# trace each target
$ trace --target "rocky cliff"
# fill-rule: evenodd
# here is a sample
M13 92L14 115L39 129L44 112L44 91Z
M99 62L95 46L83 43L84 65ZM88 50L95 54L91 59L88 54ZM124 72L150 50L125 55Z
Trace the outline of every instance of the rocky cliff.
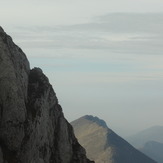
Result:
M97 117L86 115L76 120L71 123L72 124L74 128L75 134L79 141L83 146L86 149L88 158L92 159L97 163L156 163L156 162L137 150L133 147L127 142L110 129L107 126L105 122Z
M30 69L29 63L25 55L21 49L13 43L11 37L6 34L0 26L0 163L91 163L86 157L84 148L82 148L75 137L71 126L64 117L61 106L59 104L55 93L47 78L39 68Z

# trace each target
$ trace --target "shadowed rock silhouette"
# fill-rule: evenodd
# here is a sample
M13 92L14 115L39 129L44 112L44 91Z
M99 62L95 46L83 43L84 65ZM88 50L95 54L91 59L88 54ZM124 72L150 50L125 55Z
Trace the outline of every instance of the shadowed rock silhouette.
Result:
M7 35L0 26L0 163L91 163L86 157L84 148L80 145L74 135L72 127L64 117L61 106L59 104L55 93L46 76L45 76L40 68L35 68L31 70L30 69L29 63L25 55L21 49L13 43L11 37Z

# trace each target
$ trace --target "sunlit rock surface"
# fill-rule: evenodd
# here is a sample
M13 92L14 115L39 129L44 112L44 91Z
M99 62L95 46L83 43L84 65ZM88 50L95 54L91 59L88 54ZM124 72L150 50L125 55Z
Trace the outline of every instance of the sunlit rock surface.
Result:
M97 163L157 163L151 159L140 152L133 147L123 139L110 129L107 126L105 122L97 117L89 116L91 115L86 115L76 120L71 123L74 129L75 134L79 141L82 146L86 149L88 158L93 160Z

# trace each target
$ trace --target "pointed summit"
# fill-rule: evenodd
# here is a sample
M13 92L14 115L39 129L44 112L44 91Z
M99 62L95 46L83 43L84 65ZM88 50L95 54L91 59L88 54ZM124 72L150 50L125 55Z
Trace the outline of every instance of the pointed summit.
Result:
M84 119L89 121L93 123L95 123L100 126L106 128L108 128L105 121L95 116L90 115L86 115L80 118L83 119Z
M105 122L97 117L89 116L91 115L86 115L76 120L71 123L74 129L76 137L77 137L81 145L86 149L88 158L93 160L97 163L157 163L151 159L140 152L133 147L127 142L115 133L115 132L108 128Z

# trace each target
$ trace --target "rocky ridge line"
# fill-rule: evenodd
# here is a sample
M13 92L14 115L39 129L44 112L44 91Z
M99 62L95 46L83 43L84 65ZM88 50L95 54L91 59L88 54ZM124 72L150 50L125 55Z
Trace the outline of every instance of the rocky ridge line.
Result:
M25 55L21 49L13 43L11 37L7 35L0 26L0 163L92 163L86 158L86 154L84 149L78 142L74 135L72 126L67 121L64 117L61 106L59 104L55 93L47 78L39 68L30 69L29 63Z
M75 134L79 141L82 146L86 149L88 158L93 160L97 163L155 163L157 162L153 160L136 149L132 146L126 141L109 128L107 126L105 122L97 117L92 116L90 115L86 115L72 122L71 123L74 129Z

